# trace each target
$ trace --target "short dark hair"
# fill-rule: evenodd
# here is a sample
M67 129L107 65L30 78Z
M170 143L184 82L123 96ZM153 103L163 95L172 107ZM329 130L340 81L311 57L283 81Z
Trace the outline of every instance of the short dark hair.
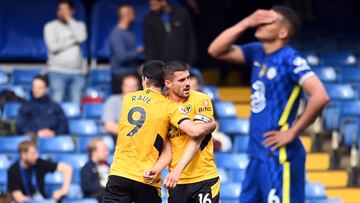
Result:
M47 76L43 75L36 75L33 79L33 81L38 80L40 80L45 83L46 87L50 86L49 85L49 82Z
M271 10L272 10L279 14L283 16L286 21L290 24L291 28L291 35L297 34L300 29L301 25L301 20L298 14L292 9L286 6L276 5L271 8Z
M164 71L165 63L159 60L152 60L145 62L142 67L142 76L148 78L148 84L149 86L152 85L156 87L164 87L164 78L163 80L164 75Z
M69 0L59 0L58 5L62 4L66 4L73 10L74 9L74 5L73 1Z
M25 153L28 152L28 151L30 147L34 147L36 150L37 148L35 143L31 141L25 140L26 141L22 141L18 146L18 150L19 154Z
M165 64L164 74L164 78L167 79L172 80L174 76L174 73L180 71L184 71L189 70L189 65L183 62L177 61L172 61Z

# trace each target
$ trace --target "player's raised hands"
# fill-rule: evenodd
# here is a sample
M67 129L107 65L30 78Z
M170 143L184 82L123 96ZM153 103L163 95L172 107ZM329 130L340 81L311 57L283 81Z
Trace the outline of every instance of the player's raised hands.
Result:
M164 181L164 184L163 184L165 188L170 189L174 189L176 186L178 181L179 181L181 173L180 173L175 170L171 172L169 172Z
M259 26L260 25L264 24L268 24L272 23L276 21L278 17L274 11L270 10L259 9L257 10L249 16L242 20L242 23L245 23L246 26L250 28Z
M267 147L272 147L270 148L274 151L282 146L283 146L291 142L296 136L296 135L290 128L289 130L283 131L269 131L264 134L265 138L264 142L263 144Z
M155 181L159 174L159 172L153 169L149 169L151 170L145 170L144 174L143 176L146 183L151 184Z

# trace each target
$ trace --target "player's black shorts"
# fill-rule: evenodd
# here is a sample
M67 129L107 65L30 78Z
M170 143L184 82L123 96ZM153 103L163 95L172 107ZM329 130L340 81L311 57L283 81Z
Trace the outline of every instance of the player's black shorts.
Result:
M189 184L178 184L174 189L170 190L169 191L168 203L219 203L220 189L220 179L218 178L213 178L215 179L211 179L195 183Z
M162 203L160 188L158 188L145 184L132 180L123 177L115 176L109 176L109 178L105 190L105 192L102 203L158 203Z

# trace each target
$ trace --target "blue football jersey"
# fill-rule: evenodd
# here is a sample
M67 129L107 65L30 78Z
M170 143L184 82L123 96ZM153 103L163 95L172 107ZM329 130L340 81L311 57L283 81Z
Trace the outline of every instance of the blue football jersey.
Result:
M271 155L279 156L279 150L271 152L270 148L266 148L263 143L264 139L264 134L269 131L274 130L287 129L292 125L296 117L299 102L301 94L301 86L305 80L315 74L308 65L305 59L301 57L299 53L290 46L285 46L270 54L265 53L262 43L257 42L247 44L240 46L244 54L246 63L252 66L251 87L251 101L250 132L250 139L248 147L248 153L252 156L264 160L264 157ZM288 144L285 149L288 160L299 150L303 148L300 138L296 138L293 142Z

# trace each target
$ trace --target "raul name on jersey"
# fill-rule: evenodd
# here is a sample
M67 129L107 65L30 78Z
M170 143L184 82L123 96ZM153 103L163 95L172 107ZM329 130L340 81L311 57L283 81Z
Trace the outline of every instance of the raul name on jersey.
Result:
M131 100L132 102L139 101L145 102L146 104L150 104L151 100L152 99L148 96L142 95L138 95L140 96L132 96Z

